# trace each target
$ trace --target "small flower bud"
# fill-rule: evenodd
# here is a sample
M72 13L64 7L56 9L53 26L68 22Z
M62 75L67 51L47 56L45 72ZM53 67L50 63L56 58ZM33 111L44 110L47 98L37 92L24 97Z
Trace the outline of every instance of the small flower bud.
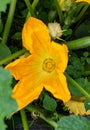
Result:
M61 27L59 23L55 22L53 23L48 23L48 27L50 32L51 37L54 39L60 39L58 38L62 36L62 32L63 32L61 29Z

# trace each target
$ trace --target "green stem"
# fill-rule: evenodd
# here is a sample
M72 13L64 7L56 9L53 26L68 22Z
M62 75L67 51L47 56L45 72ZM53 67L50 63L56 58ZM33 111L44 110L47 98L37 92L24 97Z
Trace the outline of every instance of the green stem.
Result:
M57 127L57 123L54 121L50 119L45 117L43 113L38 109L33 106L34 105L30 105L25 108L28 110L28 111L38 113L38 117L39 117L49 124L53 127L56 128Z
M84 4L85 6L82 8L84 9L81 9L79 14L76 19L76 22L79 21L86 11L88 9L89 5L88 3Z
M79 49L86 48L90 46L90 36L88 36L74 40L70 41L67 41L66 45L67 45L69 49L74 50Z
M25 0L25 2L29 11L29 16L31 16L35 17L34 9L33 9L31 4L29 0Z
M32 7L34 10L37 5L39 1L40 0L34 0L32 4Z
M87 93L78 83L74 80L65 72L65 76L66 76L68 81L75 87L86 97L90 100L90 94Z
M26 49L23 49L15 53L4 59L0 61L0 65L6 64L12 60L22 55L26 52L27 52Z
M57 9L57 10L59 17L60 23L62 26L64 19L63 14L60 6L58 2L58 0L54 0L54 3Z
M25 111L23 108L22 110L20 110L21 117L24 130L29 130L28 122Z
M90 75L90 71L86 71L82 73L85 77L86 76Z
M79 5L77 2L76 7L76 11L74 11L75 17L79 15L80 11L82 11L82 10L85 5L85 3L84 2L80 2Z
M9 34L11 26L12 23L15 10L17 0L11 0L11 2L8 15L7 19L4 30L2 41L3 44L6 44L7 42L7 41Z
M34 0L32 4L32 5L33 11L37 5L39 1L40 0ZM26 22L27 20L30 16L31 16L30 11L29 11L26 17Z

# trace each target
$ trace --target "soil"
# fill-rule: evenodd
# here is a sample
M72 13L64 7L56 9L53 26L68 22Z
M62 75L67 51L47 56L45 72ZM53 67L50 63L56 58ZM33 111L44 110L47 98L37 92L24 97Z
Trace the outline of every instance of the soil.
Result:
M30 130L52 130L54 129L49 126L50 125L44 124L41 120L37 120L32 124L34 125L30 126ZM22 126L22 124L18 124L15 128L15 130L24 130ZM29 123L30 125L30 122Z

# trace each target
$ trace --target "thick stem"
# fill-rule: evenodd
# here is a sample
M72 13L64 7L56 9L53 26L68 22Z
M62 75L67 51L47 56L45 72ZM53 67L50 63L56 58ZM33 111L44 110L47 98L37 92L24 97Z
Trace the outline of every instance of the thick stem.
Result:
M26 107L27 110L31 112L34 112L38 114L38 118L39 117L49 124L53 127L56 128L57 127L57 123L50 119L45 117L43 113L38 109L33 106L34 105L30 105Z
M66 76L68 81L75 87L86 97L90 100L90 94L87 93L78 83L74 80L65 72L65 76Z
M25 111L23 108L22 110L20 110L21 117L24 130L29 130L28 122Z
M67 45L69 49L74 50L85 48L86 48L90 46L90 36L88 36L74 40L70 41L67 41L66 45Z
M3 44L6 44L7 42L7 41L9 34L12 23L15 10L17 0L11 0L11 2L8 15L7 19L4 30L2 41Z
M4 59L0 61L0 65L6 64L12 60L22 55L26 52L27 52L26 49L23 49L15 53Z

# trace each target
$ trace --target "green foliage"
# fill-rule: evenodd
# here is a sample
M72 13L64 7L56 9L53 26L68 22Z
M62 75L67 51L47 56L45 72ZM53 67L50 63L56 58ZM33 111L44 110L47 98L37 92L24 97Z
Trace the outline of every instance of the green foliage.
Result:
M86 99L84 102L85 108L86 110L90 110L90 100Z
M1 60L9 56L10 55L11 55L10 49L6 46L8 45L2 44L0 44L0 60Z
M57 104L55 100L56 99L54 99L51 97L47 95L45 95L43 102L43 107L47 110L52 111L52 112L56 110Z
M0 15L0 33L1 33L3 29L3 25L1 17L1 12Z
M26 0L22 1L22 0L17 1L17 6L13 2L14 0L0 0L0 40L2 40L4 34L6 34L7 38L7 42L5 43L8 45L2 44L0 44L0 60L7 59L8 56L12 57L11 51L12 52L14 56L14 53L22 48L22 42L21 38L22 28L24 24L24 23L29 15L29 13L32 14L31 12L28 12L29 9L26 3L26 1L30 2L32 7L37 18L42 20L46 25L50 22L59 22L63 31L64 29L61 39L63 39L67 45L68 46L69 54L69 60L67 70L67 74L71 76L83 89L88 93L89 96L90 92L90 47L89 49L90 43L90 12L89 14L90 10L89 4L88 6L87 3L79 2L79 3L72 0L73 1L69 0L64 1L65 6L65 10L60 12L58 12L57 7L55 4L54 0ZM60 101L55 99L47 92L41 94L39 98L39 99L35 101L32 103L35 108L35 109L31 107L30 112L34 113L34 110L37 110L36 111L36 118L39 116L48 123L52 126L56 126L58 121L58 128L57 126L56 130L89 130L90 128L90 121L83 117L78 116L74 116L74 115L62 117L62 115L69 114L67 111L63 110L64 104ZM15 100L11 98L12 91L11 86L12 83L13 85L18 81L12 79L10 72L0 67L0 128L1 130L5 130L7 126L6 125L4 121L4 118L8 120L17 109L17 105ZM72 96L77 96L76 100L80 99L78 98L83 95L75 86L75 84L73 88L73 83L68 82L69 89ZM6 26L7 16L10 15L15 16L10 19L9 20L9 24L8 22L6 32L4 32L5 24ZM86 110L90 109L90 100L86 99L84 103L85 105ZM11 6L7 6L11 1L12 3L13 7L13 10L15 6L15 10L14 14L12 15L12 10L10 13L8 12ZM18 118L18 114L19 113L15 114L16 118L14 117L15 123L16 121L15 126L21 122L17 119L20 119L20 115ZM61 43L61 40L57 39L54 40L60 43ZM13 60L21 55L19 55L19 53L16 57L10 59ZM3 63L8 64L9 60L7 60ZM63 20L59 17L62 13L62 16ZM10 30L10 32L8 26L10 25L11 26ZM35 4L34 9L33 7L33 3ZM47 115L49 115L49 118L47 118ZM23 118L25 123L25 118ZM59 117L61 117L59 121ZM62 23L60 22L63 21ZM86 36L85 38L83 37ZM79 38L81 39L76 39ZM2 65L2 60L1 63ZM41 107L36 107L39 106Z
M84 51L86 52L82 51L77 51L76 53L72 52L70 52L69 57L69 64L67 68L67 71L69 75L73 76L73 78L78 78L82 77L82 76L84 72L85 71L89 70L89 67L87 66L90 66L90 56L89 51Z
M10 0L0 0L0 12L5 12L6 10L7 4L8 4L12 1Z
M77 81L76 82L88 93L90 93L90 83L87 78L79 78L75 80ZM70 84L69 83L69 88L71 92L74 96L83 96L83 95L80 91L76 90L78 89L76 88Z
M75 31L75 34L76 38L84 37L85 36L89 36L90 34L90 30L89 32L90 26L90 19L87 20L85 20L82 24L81 23Z
M71 53L69 59L69 64L67 68L67 72L71 75L74 77L72 78L77 78L81 77L83 70L84 72L84 67L85 61L81 60L75 53Z
M73 115L69 116L60 118L60 120L58 122L58 127L54 130L90 130L90 120L87 119L83 117Z
M39 2L36 8L37 11L38 9L38 18L42 19L45 23L51 22L56 18L57 14L53 0L48 0L50 1L46 0L45 1L39 0Z
M10 88L12 81L12 76L11 76L9 71L4 69L1 67L0 68L0 128L1 130L5 130L6 126L4 122L4 118L7 117L5 118L10 118L13 112L15 112L17 109L17 104L15 100L11 97L12 91L11 86Z
M90 89L89 85L90 87L90 82L88 78L86 77L84 77L84 72L88 70L89 72L89 67L87 66L90 66L89 61L90 57L89 56L89 52L87 51L83 52L85 51L82 52L78 51L77 53L73 52L74 53L70 52L69 60L69 64L67 68L67 73L72 76L79 85L88 93L90 93ZM76 89L78 88L76 88L72 85L70 83L70 82L68 83L70 91L72 94L72 95L77 96L83 96L81 92Z
M21 37L21 32L16 32L12 37L12 39L21 40L22 36Z

